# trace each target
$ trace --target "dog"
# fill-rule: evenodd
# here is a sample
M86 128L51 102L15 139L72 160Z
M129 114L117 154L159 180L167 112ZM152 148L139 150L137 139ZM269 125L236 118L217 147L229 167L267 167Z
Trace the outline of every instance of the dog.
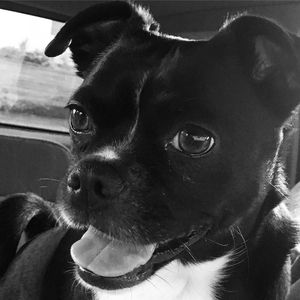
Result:
M56 203L51 205L33 195L19 195L23 200L15 201L12 196L1 203L0 214L7 220L18 220L22 230L16 228L15 221L10 223L9 231L19 231L13 241L6 241L15 250L21 232L31 219L27 215L42 215L32 228L40 228L41 224L51 224L44 233L22 248L16 259L6 258L14 267L2 264L1 299L19 299L21 293L18 287L21 272L28 291L30 286L39 287L40 297L29 299L70 299L119 300L134 299L195 300L231 299L256 300L283 300L288 293L290 278L290 252L297 242L297 228L284 205L288 192L280 153L285 129L300 101L299 39L272 21L261 17L244 15L231 19L209 40L190 40L161 33L158 25L149 12L140 6L126 2L114 1L95 5L81 12L66 23L44 51L48 57L58 56L69 48L83 82L68 102L73 161L60 185ZM47 262L37 263L43 272L32 267L33 261L44 256L36 253L47 253ZM44 283L39 285L29 276L35 276ZM29 264L31 269L25 276L23 271ZM8 252L1 246L0 253Z

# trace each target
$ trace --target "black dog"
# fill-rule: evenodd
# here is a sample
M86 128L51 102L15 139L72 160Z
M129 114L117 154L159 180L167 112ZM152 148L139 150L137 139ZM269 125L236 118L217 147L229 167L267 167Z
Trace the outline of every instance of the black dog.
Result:
M70 114L70 129L74 161L60 187L55 211L70 228L66 234L60 226L39 244L37 238L20 252L18 261L38 245L43 250L58 239L60 243L46 269L41 290L44 299L166 299L199 299L203 300L224 299L285 299L289 286L289 255L296 242L296 230L283 203L287 191L279 153L282 142L283 126L300 101L300 74L297 38L269 20L253 16L242 16L229 22L209 41L187 40L162 34L158 30L158 25L147 11L131 4L119 1L99 4L78 14L65 25L46 49L46 56L57 56L70 47L80 75L84 80L69 102ZM5 297L11 292L12 271L15 275L21 270L15 264L1 281ZM36 199L29 206L40 212L53 210ZM26 201L14 208L14 215L26 206ZM72 286L74 279L88 291Z

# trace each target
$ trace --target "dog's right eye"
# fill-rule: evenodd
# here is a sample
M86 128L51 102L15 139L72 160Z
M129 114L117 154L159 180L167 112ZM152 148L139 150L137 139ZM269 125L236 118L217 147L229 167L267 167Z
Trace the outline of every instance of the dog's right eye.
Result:
M80 133L89 132L91 128L89 118L88 116L81 108L73 107L70 112L70 121L69 121L71 129L75 132Z
M175 136L170 143L173 147L179 151L191 156L195 157L199 157L204 155L208 153L213 147L215 143L215 140L213 136L209 131L198 126L193 125L189 125L184 129L179 131Z

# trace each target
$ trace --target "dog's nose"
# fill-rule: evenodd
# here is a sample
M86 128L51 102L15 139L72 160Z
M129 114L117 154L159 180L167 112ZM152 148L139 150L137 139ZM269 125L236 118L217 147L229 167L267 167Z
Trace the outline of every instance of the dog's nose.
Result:
M104 174L98 175L94 174L90 176L89 176L87 184L87 189L89 192L89 196L94 195L91 196L95 196L99 199L106 199L113 198L120 194L123 188L123 186L121 178L115 174Z
M78 172L73 172L68 176L67 183L68 187L73 191L79 191L81 187L80 178Z
M108 204L106 200L112 199L118 196L122 191L124 187L124 183L122 179L113 167L108 165L103 164L103 165L97 167L96 169L89 166L85 166L76 170L69 174L67 181L67 185L70 191L73 195L75 201L85 202L87 204L91 207L95 207Z

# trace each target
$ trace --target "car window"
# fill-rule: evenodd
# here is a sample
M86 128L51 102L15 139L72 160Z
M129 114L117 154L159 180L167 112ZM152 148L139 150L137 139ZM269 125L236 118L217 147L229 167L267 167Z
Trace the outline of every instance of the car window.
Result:
M9 28L9 30L1 30L0 50L0 123L5 124L22 126L59 131L67 131L67 120L66 116L67 112L64 107L73 90L80 85L81 79L75 75L75 69L71 60L69 51L56 58L47 58L43 53L45 47L58 31L64 23L24 14L0 9L0 28Z

